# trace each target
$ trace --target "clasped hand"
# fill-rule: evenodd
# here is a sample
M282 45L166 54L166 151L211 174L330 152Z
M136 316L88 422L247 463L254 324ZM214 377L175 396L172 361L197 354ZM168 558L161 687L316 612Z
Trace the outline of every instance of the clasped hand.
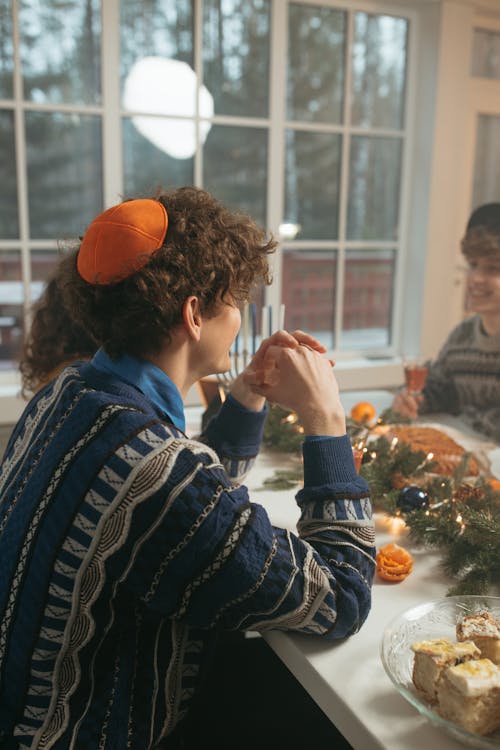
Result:
M263 342L247 367L230 389L233 396L247 405L252 398L265 399L297 413L306 435L343 435L346 431L344 410L340 401L338 385L333 372L334 363L323 356L327 349L310 335L298 330L291 333L284 331L278 331Z

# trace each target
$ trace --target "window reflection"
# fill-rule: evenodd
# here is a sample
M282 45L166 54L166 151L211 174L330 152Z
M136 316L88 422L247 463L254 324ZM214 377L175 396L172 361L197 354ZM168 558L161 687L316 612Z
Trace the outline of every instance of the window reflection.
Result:
M101 101L100 81L101 69L100 51L101 43L101 0L65 0L63 9L59 0L44 0L43 4L35 0L19 0L20 49L25 97L39 103L74 103L97 104Z
M369 240L373 239L384 240L397 240L398 230L401 159L402 144L400 138L385 138L353 136L351 140L347 234L348 239Z
M0 98L10 99L13 95L13 49L12 26L12 11L11 2L4 0L0 3Z
M500 116L488 115L479 115L477 123L476 150L475 156L474 173L473 200L472 205L476 207L484 203L497 200L500 193L500 151L498 147L500 143Z
M129 118L123 118L122 134L123 138L124 191L127 196L150 195L160 186L165 188L176 187L193 183L194 158L188 158L176 159L153 144L150 140L139 133ZM178 127L194 130L193 123L177 120ZM165 118L154 118L157 126L165 122ZM193 131L190 137L194 137Z
M335 239L338 235L338 222L340 171L340 159L341 137L335 134L303 132L289 130L286 135L285 214L284 223L301 225L296 236L311 239Z
M283 271L282 300L286 307L286 323L288 330L302 329L309 332L328 348L334 348L336 280L337 276L337 255L335 251L294 250L284 249L283 256Z
M102 190L101 122L99 117L58 113L26 112L26 130L28 173L28 188L30 227L30 237L35 238L61 238L81 235L92 218L102 210L103 201Z
M21 350L23 337L23 292L21 262L20 252L13 250L0 250L0 370L15 366Z
M367 350L388 346L391 341L391 319L394 266L394 251L387 250L369 251L365 250L361 251L350 250L346 252L342 328L340 348L348 350L356 349Z
M346 12L324 7L299 5L294 3L289 6L288 68L287 103L288 118L296 120L336 123L342 122L343 93L345 70L345 46Z
M12 111L0 111L0 162L2 166L2 178L0 182L0 238L14 238L19 236L17 197L17 185L14 136L14 115Z
M267 176L267 130L260 128L254 128L223 126L213 126L207 138L204 149L204 169L203 180L205 188L230 208L239 209L248 214L261 225L266 226Z
M475 29L473 37L473 46L471 72L473 76L481 77L500 80L500 33L483 29Z
M214 98L216 114L265 117L268 111L269 46L270 42L270 0L203 0L203 81Z
M399 128L403 127L405 85L406 75L407 22L405 19L362 13L355 13L355 33L352 64L352 123L356 125Z

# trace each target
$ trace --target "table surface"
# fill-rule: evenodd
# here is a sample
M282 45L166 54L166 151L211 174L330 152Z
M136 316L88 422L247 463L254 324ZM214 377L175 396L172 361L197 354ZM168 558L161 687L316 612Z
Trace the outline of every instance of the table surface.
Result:
M383 632L388 623L405 610L422 602L444 597L451 583L441 571L439 554L412 546L402 525L382 514L375 514L377 547L394 540L410 550L415 559L414 571L406 580L397 584L387 583L376 577L373 588L372 609L360 632L341 642L328 643L316 638L276 631L264 634L265 639L315 701L342 733L355 750L420 750L424 747L457 750L464 746L431 724L399 694L384 671L380 656L380 645ZM263 481L291 462L290 456L262 454L247 479L251 500L265 507L273 524L294 530L300 511L294 501L294 490L271 490L263 487ZM464 428L456 419L442 416L437 421L468 450L480 450L485 454L500 448ZM391 403L392 395L386 391L343 393L343 401L346 412L359 400L370 400L379 412Z

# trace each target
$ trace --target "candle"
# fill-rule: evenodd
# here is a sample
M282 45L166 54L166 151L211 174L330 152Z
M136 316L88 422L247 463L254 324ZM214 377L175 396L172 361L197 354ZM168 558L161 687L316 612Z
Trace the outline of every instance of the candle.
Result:
M262 309L261 332L261 338L262 342L267 336L268 316L268 308L264 306Z
M245 368L247 365L248 345L249 325L249 308L248 303L245 303L243 307L242 326L242 330L243 342L242 346L243 350L243 367Z
M256 354L256 333L257 329L256 320L256 304L252 302L250 306L251 324L252 346L252 355Z
M281 303L280 307L279 320L279 324L278 328L281 330L285 329L285 322L284 324L285 318L285 305Z

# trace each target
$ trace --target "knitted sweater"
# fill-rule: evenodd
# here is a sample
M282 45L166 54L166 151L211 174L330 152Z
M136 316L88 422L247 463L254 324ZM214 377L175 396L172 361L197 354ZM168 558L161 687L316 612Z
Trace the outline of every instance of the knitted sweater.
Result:
M458 415L473 428L496 441L500 441L500 335L487 336L482 329L480 316L474 316L464 320L452 331L441 350L436 360L430 364L427 381L423 391L424 401L421 413L444 412Z
M348 437L307 442L304 446L305 485L296 498L302 510L298 536L272 526L263 507L250 502L241 478L254 460L262 434L264 415L248 411L229 398L204 435L207 444L186 437L136 388L88 364L68 367L29 403L9 442L0 472L0 730L2 748L141 750L155 747L187 712L215 629L285 629L337 639L355 633L369 613L374 566L374 535L367 485L355 472Z

